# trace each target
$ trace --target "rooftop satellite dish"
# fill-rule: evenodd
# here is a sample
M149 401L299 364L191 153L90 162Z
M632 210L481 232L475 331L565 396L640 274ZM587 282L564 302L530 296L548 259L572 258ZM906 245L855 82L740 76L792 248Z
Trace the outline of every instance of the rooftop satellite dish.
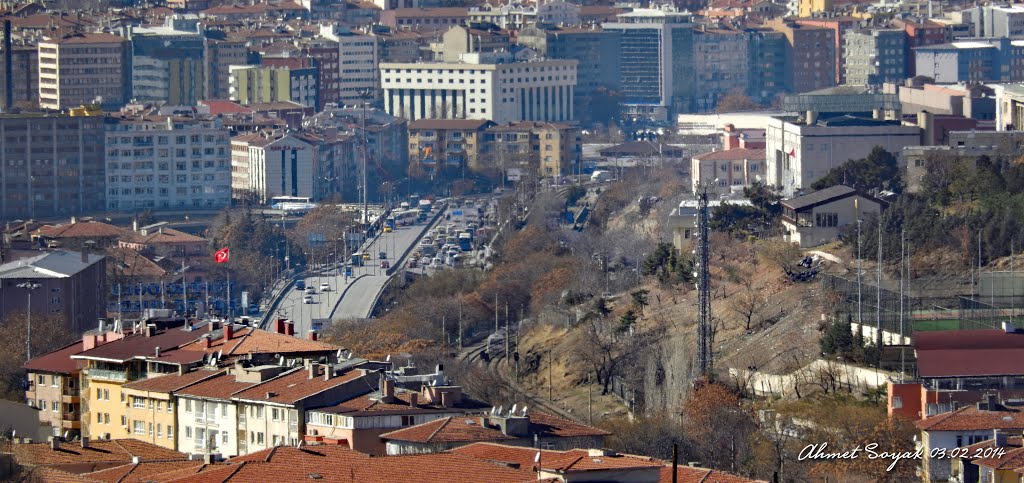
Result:
M522 416L527 416L527 406L524 405L524 406L521 411Z
M512 408L510 410L509 414L510 416L515 415L516 412L518 407L517 404L513 404Z
M391 356L390 354L386 356L385 361L386 362L390 362L391 360Z
M499 407L497 412L499 416L500 415L503 413L503 406L499 406Z
M492 406L490 413L492 416L496 414L496 408Z

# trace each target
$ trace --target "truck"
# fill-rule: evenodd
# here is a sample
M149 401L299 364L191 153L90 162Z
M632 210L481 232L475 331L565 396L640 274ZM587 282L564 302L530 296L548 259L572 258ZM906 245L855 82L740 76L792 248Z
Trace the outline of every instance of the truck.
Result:
M426 213L431 211L432 207L432 203L430 200L426 199L423 199L419 200L418 204L420 211Z
M592 173L591 178L591 182L603 182L611 180L611 173L608 171L601 170L597 170Z

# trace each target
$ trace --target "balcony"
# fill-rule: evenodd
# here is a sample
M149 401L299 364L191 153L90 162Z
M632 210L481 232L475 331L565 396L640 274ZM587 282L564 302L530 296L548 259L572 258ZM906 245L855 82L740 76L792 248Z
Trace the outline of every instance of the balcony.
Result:
M122 383L127 381L127 375L125 371L117 370L95 369L90 369L88 372L88 376L93 379L110 381L115 382L120 382Z
M67 429L80 429L81 425L80 414L76 412L67 412L62 414L62 419L61 424L62 428Z
M61 396L61 402L65 404L75 404L80 403L80 396L77 391L71 394L65 394Z

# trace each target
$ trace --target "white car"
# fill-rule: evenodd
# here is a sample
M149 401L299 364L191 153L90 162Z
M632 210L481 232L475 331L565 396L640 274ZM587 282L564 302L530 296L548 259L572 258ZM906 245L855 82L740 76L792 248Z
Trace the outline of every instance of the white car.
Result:
M311 286L306 288L304 293L307 295L314 295L317 293L315 288Z
M327 292L331 291L331 289L328 283L325 282L320 284L320 291L323 292Z
M303 303L306 304L313 304L314 302L313 296L307 295L303 297Z

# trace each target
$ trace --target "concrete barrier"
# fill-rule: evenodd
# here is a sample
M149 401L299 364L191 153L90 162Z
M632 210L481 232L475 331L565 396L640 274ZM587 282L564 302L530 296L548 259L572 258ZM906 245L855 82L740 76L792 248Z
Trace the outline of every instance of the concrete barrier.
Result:
M365 274L361 274L353 278L352 278L341 292L337 301L329 314L329 318L333 320L334 315L341 303L345 295L353 284L358 280L369 275Z
M817 359L802 368L787 374L769 374L743 369L729 368L729 374L737 383L758 396L773 397L782 397L794 394L797 386L819 385L824 384L832 390L849 390L866 391L871 389L884 388L889 379L895 379L897 374L873 368L867 368L832 360Z

